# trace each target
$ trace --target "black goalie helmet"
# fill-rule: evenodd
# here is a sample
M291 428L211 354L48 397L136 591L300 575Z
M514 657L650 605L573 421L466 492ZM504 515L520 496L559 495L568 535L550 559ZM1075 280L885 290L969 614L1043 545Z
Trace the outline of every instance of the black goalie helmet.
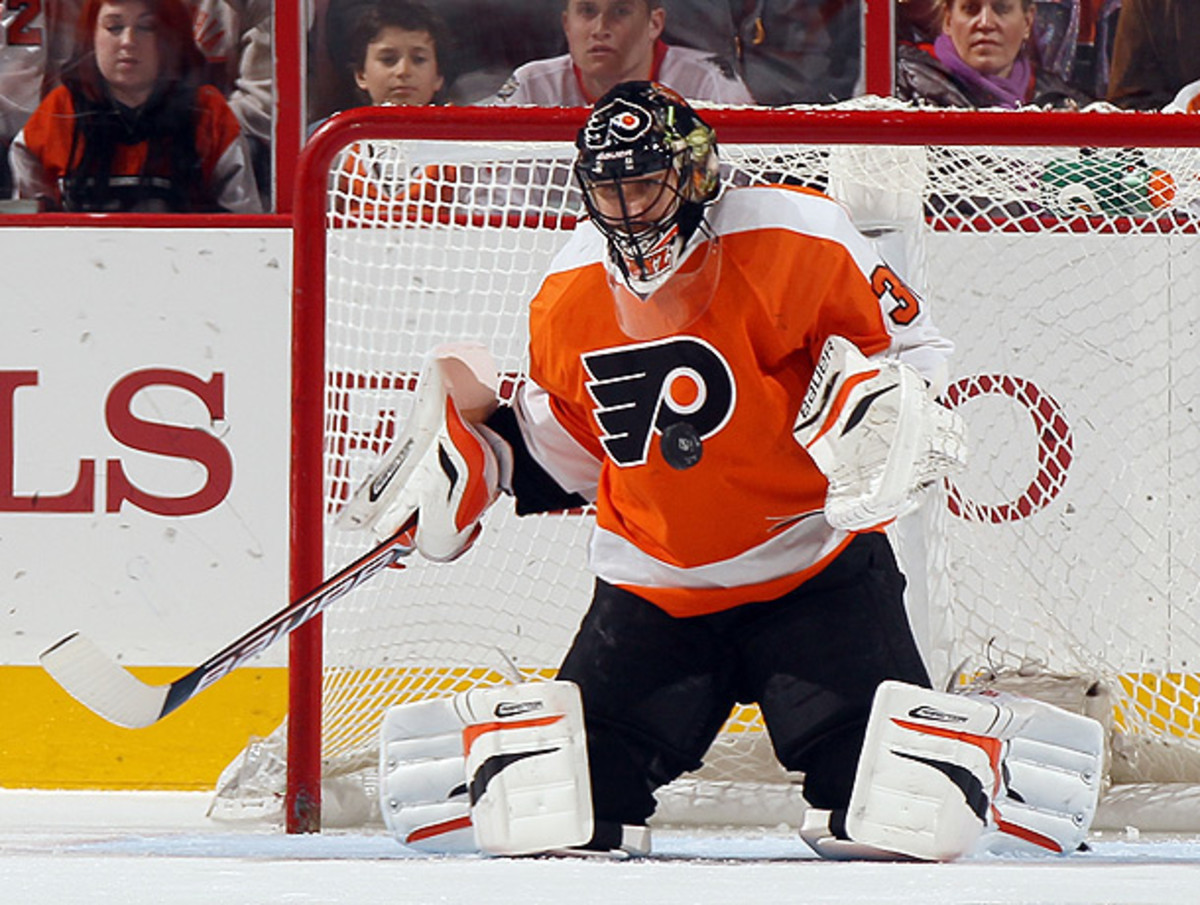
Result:
M719 163L715 133L676 91L654 82L624 82L611 90L596 103L576 142L575 175L582 189L587 211L607 239L613 264L631 289L644 298L667 280L692 248L692 239L703 226L705 207L717 198L720 190Z

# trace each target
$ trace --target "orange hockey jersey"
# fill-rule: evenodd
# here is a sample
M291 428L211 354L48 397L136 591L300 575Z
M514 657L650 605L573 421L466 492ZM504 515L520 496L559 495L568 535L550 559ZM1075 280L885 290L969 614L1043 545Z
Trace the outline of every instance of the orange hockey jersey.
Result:
M705 312L683 330L660 339L636 342L620 331L604 268L605 240L590 222L583 222L557 257L530 308L530 377L515 402L522 433L532 456L563 488L594 500L598 512L589 560L598 577L639 594L676 616L697 615L782 595L818 572L844 548L851 536L828 525L821 515L827 481L792 436L793 425L824 340L831 334L844 335L869 355L897 356L937 381L952 347L937 331L920 301L879 257L836 202L813 192L774 187L732 188L708 211L707 220L720 238L721 260L716 290Z
M247 147L238 122L223 96L215 87L204 85L197 91L194 136L205 185L214 205L225 211L239 213L256 213L262 210ZM17 198L49 198L55 206L62 203L62 180L82 156L82 147L76 147L74 161L70 160L74 132L75 110L71 94L67 86L59 86L44 99L13 142L11 159ZM123 177L135 177L140 174L148 155L148 141L117 145L109 181L117 185Z

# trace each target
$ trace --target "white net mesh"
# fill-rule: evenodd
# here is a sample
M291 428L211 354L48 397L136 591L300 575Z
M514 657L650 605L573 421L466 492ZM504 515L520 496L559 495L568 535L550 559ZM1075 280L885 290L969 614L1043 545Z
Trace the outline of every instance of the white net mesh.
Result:
M1200 286L1192 211L1200 201L1200 152L1190 148L1125 148L744 144L725 139L721 147L728 185L779 180L825 190L843 200L889 260L925 293L939 325L958 344L947 402L966 418L971 436L971 466L895 535L910 581L910 610L939 684L1046 673L1086 677L1115 726L1113 777L1121 781L1197 781L1199 640L1197 543L1200 357L1192 308ZM360 141L339 157L330 179L326 224L326 516L331 519L407 417L424 354L441 341L477 339L491 347L510 388L525 369L526 305L581 208L569 177L570 143L389 141ZM465 558L447 566L413 560L338 603L326 616L323 751L327 780L359 771L367 802L372 798L376 725L388 705L467 687L553 673L589 599L591 580L584 561L590 520L586 512L517 519L503 500L489 516L483 538ZM799 780L776 766L754 708L735 711L699 778L664 793L665 809L717 822L773 822L795 813ZM327 571L361 553L368 539L327 528ZM767 786L781 803L778 814L760 793Z

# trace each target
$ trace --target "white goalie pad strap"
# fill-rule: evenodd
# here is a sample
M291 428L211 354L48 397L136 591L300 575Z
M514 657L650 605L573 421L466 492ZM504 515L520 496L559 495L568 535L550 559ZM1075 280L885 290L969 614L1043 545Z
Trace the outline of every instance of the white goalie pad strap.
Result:
M792 431L796 440L807 451L829 482L825 504L825 519L834 527L846 530L863 530L880 526L917 508L924 489L940 478L966 464L966 427L961 417L935 401L924 380L911 366L892 359L868 360L849 340L833 335L825 343Z
M373 471L360 485L351 499L339 514L336 523L342 528L373 529L379 537L390 536L387 527L399 528L416 510L420 497L412 485L420 470L427 467L430 452L440 432L444 432L446 417L446 400L451 399L467 419L482 420L497 404L498 371L490 353L482 344L465 342L440 345L429 354L418 379L415 402L409 418L401 427L398 435ZM386 513L387 524L380 523Z
M894 682L884 682L877 691L845 821L846 835L856 842L924 860L944 861L983 851L1071 852L1082 843L1094 815L1102 773L1103 731L1098 722L1037 701L989 693L956 696ZM1026 788L1015 785L1018 776Z
M438 853L457 853L478 851L471 823L462 743L464 724L452 698L437 698L396 706L387 711L380 730L380 807L386 827L401 843L420 850Z
M470 690L459 697L460 706L470 723L464 733L467 777L476 841L484 852L507 855L547 852L586 844L594 832L581 698L577 686L569 682L556 681Z

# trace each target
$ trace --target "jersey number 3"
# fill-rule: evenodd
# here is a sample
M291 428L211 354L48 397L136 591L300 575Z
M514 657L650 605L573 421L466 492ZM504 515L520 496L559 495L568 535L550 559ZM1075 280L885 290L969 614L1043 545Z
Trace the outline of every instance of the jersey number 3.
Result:
M895 273L890 267L881 264L874 269L871 276L872 289L881 302L891 320L902 327L909 324L920 314L920 303L917 296Z

